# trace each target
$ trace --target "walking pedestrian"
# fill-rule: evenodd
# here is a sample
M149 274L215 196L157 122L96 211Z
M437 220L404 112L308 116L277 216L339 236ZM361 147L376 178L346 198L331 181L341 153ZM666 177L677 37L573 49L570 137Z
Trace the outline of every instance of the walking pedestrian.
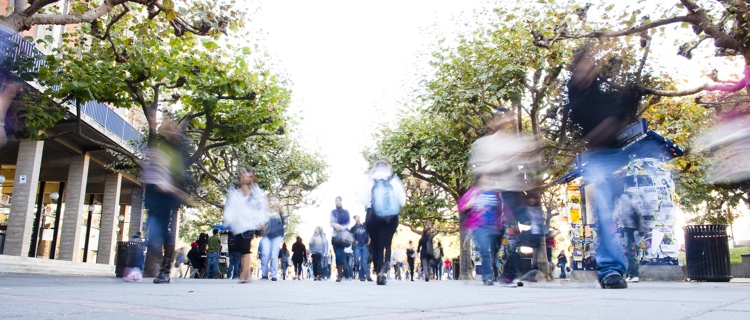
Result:
M348 227L350 223L350 213L342 207L342 199L340 196L335 199L336 208L330 212L330 224L333 229L331 242L335 256L335 260L337 272L336 282L341 282L344 272L346 257L344 249L352 244L354 240L352 234L349 232Z
M642 232L642 214L637 200L641 198L637 188L633 187L628 187L622 195L617 200L615 211L616 219L621 227L621 236L624 241L624 247L627 258L628 265L626 282L639 282L639 265L635 258L636 254L636 233Z
M425 228L420 239L418 243L418 251L420 255L421 265L423 269L423 273L425 281L429 283L430 277L431 262L434 258L433 251L432 237L429 229Z
M415 263L416 253L413 247L413 241L411 240L410 239L406 248L407 261L409 270L409 277L411 281L414 281L414 277Z
M278 258L280 247L284 237L285 217L284 210L279 200L276 196L270 196L269 201L270 217L264 228L263 232L264 236L260 239L261 261L261 267L262 279L266 280L270 278L272 282L277 280L279 262Z
M250 250L251 246L251 242L256 232L269 221L270 211L267 198L264 191L259 187L255 181L255 172L250 168L245 167L239 170L239 185L229 190L224 208L223 225L228 227L234 235L236 244L241 255L241 260L240 265L241 269L239 283L246 283L250 281L251 277L251 264L252 258Z
M451 280L452 279L451 266L451 262L449 258L446 258L446 259L443 264L444 264L444 268L447 280Z
M287 244L285 243L284 242L278 256L281 262L281 274L282 280L286 280L287 270L289 265L290 257L290 253L287 247Z
M297 236L295 242L292 246L292 260L294 267L294 271L295 275L294 279L298 280L302 280L302 274L304 270L302 265L305 260L306 262L307 250L300 236Z
M557 257L557 265L560 269L560 279L566 279L566 270L567 258L564 250L560 250L560 251Z
M391 258L391 245L393 237L399 223L398 213L406 201L406 191L400 179L393 174L390 164L386 161L380 160L375 163L371 171L361 194L361 201L367 210L366 227L373 249L372 255L374 266L378 276L376 283L380 285L386 285L386 275L389 270L389 262Z
M323 232L322 227L319 226L315 228L313 236L312 236L308 245L310 251L312 255L312 262L314 277L314 281L319 281L323 279L324 272L323 268L325 263L324 258L326 258L328 250L328 242L324 233Z
M219 235L219 229L213 229L213 235L208 239L207 260L207 267L206 276L209 278L213 278L220 277L219 264L219 253L221 249L221 239Z
M241 254L236 243L235 235L230 231L228 235L227 242L228 247L229 265L227 270L226 279L238 279L240 275L240 264Z
M444 253L441 242L437 240L437 247L433 249L433 255L434 257L431 264L433 268L433 273L435 277L436 280L441 280L442 278L442 259L444 255Z
M586 144L586 149L580 158L588 160L582 172L584 186L596 186L592 192L591 203L597 221L596 225L598 234L595 256L598 279L602 288L628 288L623 276L627 270L627 262L622 249L616 242L612 214L614 208L615 190L620 182L615 177L615 171L625 166L628 161L628 155L616 143L616 134L626 126L629 119L635 115L640 98L640 94L630 88L619 88L615 86L608 86L606 92L603 85L604 80L599 77L592 53L585 48L577 52L572 63L573 71L567 86L571 120L582 130L581 134Z
M358 269L360 281L373 281L370 275L369 260L369 249L370 239L364 225L362 224L361 219L358 215L354 215L355 224L350 231L354 238L354 244L353 248L354 252L354 263Z
M147 226L148 230L148 239L147 244L149 252L163 252L163 257L159 273L153 281L155 283L169 283L173 256L175 251L174 218L178 209L187 195L184 191L187 180L186 171L185 138L182 129L171 118L165 117L160 127L156 144L144 152L146 159L143 166L142 181L145 185L145 195L144 204L148 214Z

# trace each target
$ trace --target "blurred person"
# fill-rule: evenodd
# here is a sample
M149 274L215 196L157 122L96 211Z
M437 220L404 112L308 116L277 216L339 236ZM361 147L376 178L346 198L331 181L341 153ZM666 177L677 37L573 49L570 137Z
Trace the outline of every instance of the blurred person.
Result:
M442 258L444 257L444 253L441 242L437 240L437 247L433 251L433 255L434 257L431 263L432 269L436 280L442 280Z
M352 244L354 240L352 234L349 232L348 227L350 223L350 213L342 207L342 199L339 195L335 200L335 209L331 211L330 218L330 224L333 229L332 238L332 245L335 256L335 260L337 272L336 282L340 282L344 275L344 270L346 263L346 254L343 250Z
M639 263L635 260L637 243L635 241L636 237L636 233L643 232L642 213L638 204L637 200L640 196L637 188L633 187L629 187L617 198L615 208L615 219L620 227L621 236L624 241L625 254L627 258L628 265L626 275L626 282L639 282Z
M286 280L287 270L289 265L290 257L290 253L285 242L283 244L278 256L281 261L281 274L282 280Z
M391 255L391 243L399 223L399 214L406 201L406 191L400 179L393 174L391 166L387 161L379 160L374 165L360 194L362 203L367 211L366 224L366 229L371 241L373 265L378 275L376 283L380 285L385 285L387 281L385 276L388 272Z
M300 236L297 236L295 242L292 246L292 260L294 268L295 277L292 279L302 280L303 266L303 262L306 261L307 251L302 239Z
M235 235L230 231L228 235L227 243L228 247L228 254L229 264L227 269L226 279L239 279L240 273L240 267L241 253L237 244L236 241Z
M429 229L425 228L419 241L417 251L420 255L421 265L423 269L423 273L425 281L429 283L430 277L431 262L434 258L433 251L432 237Z
M171 282L170 273L175 251L175 239L173 221L173 217L187 195L184 191L187 180L187 172L185 148L185 138L182 129L170 118L164 117L157 134L156 142L143 153L145 157L141 179L145 186L144 205L148 213L147 227L148 231L147 247L150 252L164 252L159 275L152 281L157 284Z
M321 281L324 276L324 269L323 271L325 261L324 260L328 254L327 254L329 245L325 235L322 229L319 225L315 230L309 242L308 247L312 257L312 264L314 277L314 281Z
M364 225L362 224L361 219L358 215L354 215L355 225L350 230L350 231L354 237L354 243L353 247L354 255L354 263L358 269L360 281L373 281L370 276L369 260L369 249L370 239Z
M353 278L353 243L345 248L344 249L345 258L344 261L344 278L348 280L354 279Z
M219 253L221 250L221 239L219 235L219 229L213 229L213 235L208 239L207 260L207 267L206 276L209 278L213 278L220 277L219 264Z
M262 279L271 279L271 281L277 281L278 268L279 264L278 258L280 247L283 241L285 224L285 216L283 207L277 196L270 196L269 201L270 217L263 230L264 234L260 241L259 247L261 252L261 267ZM270 264L270 274L269 271L269 262Z
M8 128L6 128L6 117L9 111L11 104L20 91L22 91L23 85L20 83L11 80L12 75L3 76L0 82L0 148L4 147L7 142Z
M606 80L599 77L592 53L585 47L575 54L572 64L572 75L567 85L571 121L582 129L582 139L586 144L586 149L581 157L588 160L582 174L585 186L594 188L591 201L598 227L597 247L595 258L598 269L597 274L601 287L610 289L627 288L627 284L623 277L627 269L627 263L622 251L615 238L615 228L612 217L615 195L614 191L618 183L615 178L615 171L625 166L628 161L628 154L616 146L616 134L626 126L628 119L635 115L641 94L629 88L618 88L612 85L607 92L602 85Z
M488 286L493 284L493 266L497 252L497 244L502 238L506 224L509 224L511 214L509 208L504 205L501 195L493 186L493 182L488 175L478 174L475 178L475 184L459 199L458 209L462 214L460 218L461 228L471 232L473 238L479 247L482 261L480 270L477 270L477 275L481 275L483 283ZM505 279L505 285L514 286L514 275L507 275Z
M452 279L451 266L451 262L449 258L445 258L447 259L443 262L444 266L445 273L447 276L447 280L451 280Z
M394 274L394 278L397 280L402 280L402 270L404 263L406 259L406 254L404 249L400 248L397 248L392 250L392 259L395 271Z
M407 262L409 270L409 278L413 281L414 281L414 277L415 263L416 253L413 247L413 241L409 239L406 249Z
M557 265L560 269L560 279L566 279L567 276L566 273L567 257L564 250L560 250L560 251L557 257Z
M133 260L132 258L133 263L130 267L126 267L123 271L122 276L123 281L128 282L142 282L142 268L144 267L144 263L143 244L141 236L141 232L137 232L131 236L130 241L136 244L140 250L136 250L128 252L135 255Z
M250 281L251 277L251 265L252 261L251 248L251 242L255 235L256 231L266 225L270 218L270 210L268 206L269 203L264 190L259 187L255 181L255 173L250 167L243 167L238 170L238 174L239 184L228 191L224 208L223 225L228 227L234 235L236 244L241 255L239 283L246 283Z

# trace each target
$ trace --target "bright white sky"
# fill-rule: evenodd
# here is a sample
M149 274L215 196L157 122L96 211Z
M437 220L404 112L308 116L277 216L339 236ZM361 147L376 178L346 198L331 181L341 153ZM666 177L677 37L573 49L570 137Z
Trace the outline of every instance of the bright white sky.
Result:
M470 21L471 11L478 8L489 8L492 1L470 0L459 1L385 0L371 2L334 0L305 1L257 0L247 4L258 11L251 11L250 23L246 26L260 38L260 46L271 55L275 70L290 76L293 92L291 113L297 115L299 124L296 133L310 150L316 150L326 157L330 167L330 179L314 195L321 207L299 210L303 221L297 230L307 242L315 226L321 225L330 236L328 217L336 196L342 196L344 205L352 214L363 214L363 207L357 200L359 190L369 165L362 158L361 151L372 143L372 136L381 123L388 123L394 120L400 107L410 98L409 93L418 86L420 72L425 68L430 47L436 44L438 38L459 32L464 28L461 21ZM687 71L686 79L697 79L706 66L695 59L691 61L675 55L676 46L669 42L660 53L652 53L652 61L671 73L677 70ZM708 63L715 66L727 60L712 60ZM704 78L685 85L691 86L705 82Z

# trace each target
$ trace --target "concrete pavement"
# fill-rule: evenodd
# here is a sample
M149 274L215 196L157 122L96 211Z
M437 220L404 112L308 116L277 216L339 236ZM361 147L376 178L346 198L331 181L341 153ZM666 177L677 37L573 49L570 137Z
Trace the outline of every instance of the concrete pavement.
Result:
M527 319L750 319L750 283L735 282L727 283L647 282L632 284L626 290L602 290L594 282L540 282L522 287L483 286L480 281L419 281L411 282L391 281L385 286L356 281L346 282L280 281L256 280L248 284L240 284L231 280L176 279L169 285L155 285L145 278L143 283L125 283L115 277L94 277L18 274L0 274L0 316L4 319L276 319L496 319L504 318Z

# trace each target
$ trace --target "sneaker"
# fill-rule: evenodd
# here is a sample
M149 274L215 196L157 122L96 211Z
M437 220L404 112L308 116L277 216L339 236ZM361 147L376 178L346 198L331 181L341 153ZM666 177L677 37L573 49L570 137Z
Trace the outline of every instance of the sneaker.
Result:
M601 288L606 289L624 289L628 287L627 282L623 279L621 275L620 275L616 273L614 274L609 275L602 280L601 279L600 284Z
M277 278L273 277L275 278L271 278L271 281L277 281Z
M262 276L261 279L264 280L268 280L268 276Z
M371 277L367 277L367 281L369 282L373 282L372 278Z
M493 286L494 284L495 283L491 280L485 280L483 281L484 285L489 286Z
M513 288L518 287L517 283L516 283L515 279L506 279L502 281L504 286Z
M625 281L629 282L633 282L635 283L639 282L639 277L632 277L630 278L629 278Z
M127 274L127 276L123 277L123 280L127 282L142 282L142 274L139 268L132 268Z

